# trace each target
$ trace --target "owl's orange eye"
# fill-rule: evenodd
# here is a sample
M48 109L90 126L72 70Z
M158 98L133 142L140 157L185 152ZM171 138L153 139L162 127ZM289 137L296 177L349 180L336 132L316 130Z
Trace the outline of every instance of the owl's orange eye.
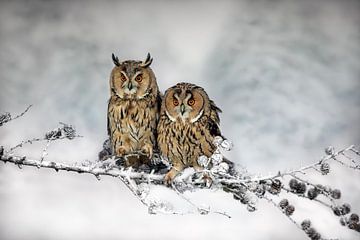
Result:
M124 74L121 74L121 79L124 83L126 80L126 76L125 78Z
M135 81L140 82L142 81L142 74L138 74L140 75L136 76Z
M178 100L174 99L173 102L174 106L178 106L179 104Z
M195 104L195 100L194 99L190 99L188 102L189 105L192 106Z

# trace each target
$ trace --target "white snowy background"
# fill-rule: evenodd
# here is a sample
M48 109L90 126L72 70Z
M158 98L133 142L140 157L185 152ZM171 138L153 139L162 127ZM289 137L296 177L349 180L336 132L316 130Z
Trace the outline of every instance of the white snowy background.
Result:
M332 144L337 149L353 144L360 146L360 1L280 1L248 1L128 1L0 1L0 112L20 113L29 103L35 106L24 117L0 127L0 145L10 147L22 140L43 135L46 131L57 127L59 121L73 124L84 138L60 142L50 146L48 159L71 163L95 159L106 136L106 107L109 94L108 79L112 66L111 55L113 51L121 60L132 59L143 60L149 51L154 59L152 66L162 92L179 81L187 81L203 86L223 111L221 128L225 136L234 142L235 148L227 157L251 171L264 174L303 165L319 159L325 147ZM90 176L25 167L22 171L13 165L0 163L0 239L228 239L290 239L304 239L305 235L272 206L262 201L257 212L248 213L245 206L232 200L231 196L220 192L200 194L200 200L229 213L234 218L228 219L220 215L188 215L182 216L148 215L145 207L116 179L104 177L100 182ZM326 237L338 237L342 239L359 239L359 234L342 228L333 214L311 202L294 200L300 220L306 217L314 218L315 227ZM328 177L308 176L315 181L343 189L343 199L352 204L354 211L360 213L360 173L337 167ZM36 144L18 152L39 159L43 145ZM168 198L167 193L158 192L160 198Z

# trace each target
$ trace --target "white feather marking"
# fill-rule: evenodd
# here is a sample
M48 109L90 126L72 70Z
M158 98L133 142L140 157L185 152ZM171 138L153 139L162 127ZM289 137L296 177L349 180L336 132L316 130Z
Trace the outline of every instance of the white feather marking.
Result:
M193 123L197 121L202 115L203 114L203 110L199 111L201 112L194 118L190 120L192 121L189 122Z
M125 88L124 91L126 94L131 95L136 93L137 89L135 88L134 88L130 90L127 88Z
M177 120L169 114L167 110L165 110L166 114L171 121L175 122Z

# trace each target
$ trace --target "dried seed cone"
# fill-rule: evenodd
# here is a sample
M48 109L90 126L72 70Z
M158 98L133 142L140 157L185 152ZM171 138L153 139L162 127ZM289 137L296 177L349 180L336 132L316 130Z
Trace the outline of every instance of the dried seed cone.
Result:
M285 214L288 216L292 215L295 210L295 207L292 205L288 205L285 209Z
M333 213L337 216L341 216L342 214L342 212L341 207L334 207L333 209Z
M330 171L330 166L329 164L325 162L326 163L322 163L320 167L320 170L323 175L325 175L329 173Z
M350 222L348 226L348 228L354 230L358 232L360 232L360 224L359 223L351 222Z
M321 236L314 228L310 227L306 232L310 239L313 240L317 240L321 239Z
M318 190L316 188L312 188L308 190L307 195L310 200L311 200L315 199L318 195Z
M285 209L289 204L289 203L287 199L282 199L279 204L279 206L281 209Z
M301 226L303 230L306 230L310 228L311 226L311 221L308 219L306 219L302 221Z
M296 192L302 194L306 192L306 184L304 183L299 183L297 187Z
M289 186L291 190L296 190L298 186L299 183L298 182L296 179L291 179L289 182Z
M346 203L342 205L342 211L343 215L345 215L349 213L350 213L351 209L351 205Z
M352 213L349 218L349 221L352 222L358 223L359 221L359 216L357 214L353 213Z
M331 197L335 199L340 199L341 197L341 191L339 189L335 189L331 191Z

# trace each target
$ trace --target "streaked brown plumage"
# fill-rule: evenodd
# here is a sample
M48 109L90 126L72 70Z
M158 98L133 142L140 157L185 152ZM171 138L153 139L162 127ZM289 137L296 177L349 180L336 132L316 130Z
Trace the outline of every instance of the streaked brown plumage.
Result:
M149 53L145 61L135 61L131 60L119 62L118 58L113 55L113 59L115 66L111 72L110 81L110 89L111 95L108 106L108 133L110 137L113 155L122 156L137 151L141 151L145 153L149 160L152 156L153 150L156 146L156 128L158 119L160 104L160 99L158 87L155 76L150 67L152 60ZM127 163L127 165L137 166L142 163L137 162L132 163Z
M172 163L173 167L165 176L165 180L168 184L180 171L187 167L193 167L196 169L201 169L197 161L200 156L203 155L210 157L213 153L215 149L213 142L214 136L221 136L219 125L219 114L220 110L201 87L188 83L179 83L166 91L162 102L159 121L157 129L158 131L158 144L161 154L165 157Z

